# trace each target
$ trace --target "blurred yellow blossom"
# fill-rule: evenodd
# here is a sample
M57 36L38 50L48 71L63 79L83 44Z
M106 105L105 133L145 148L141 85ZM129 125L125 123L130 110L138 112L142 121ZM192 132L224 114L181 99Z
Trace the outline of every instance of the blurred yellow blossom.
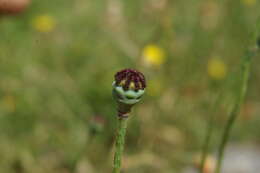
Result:
M10 112L14 112L16 108L16 105L14 96L10 95L7 95L3 97L3 104L6 109Z
M146 46L145 46L142 53L142 57L144 61L145 64L148 65L155 66L159 66L163 64L164 62L165 64L165 53L163 49L156 45L151 44Z
M211 58L208 63L208 73L209 77L210 77L215 80L221 80L225 78L227 73L227 67L226 65L221 59L217 58Z
M55 20L52 16L48 15L39 15L41 16L37 16L33 19L32 24L35 30L39 31L40 32L46 32L44 33L50 32L54 30L56 24Z
M241 0L243 4L247 6L251 6L255 5L257 1L255 0Z

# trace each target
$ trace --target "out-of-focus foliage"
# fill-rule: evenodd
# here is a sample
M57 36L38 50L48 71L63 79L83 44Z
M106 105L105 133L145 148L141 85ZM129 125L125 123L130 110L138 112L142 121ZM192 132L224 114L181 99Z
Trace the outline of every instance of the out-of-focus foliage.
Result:
M127 133L126 150L123 165L125 173L146 173L157 172L164 173L179 172L187 166L195 165L194 158L201 150L208 118L212 113L216 117L214 135L211 145L211 152L214 152L219 143L220 136L229 111L234 101L234 91L238 88L240 61L248 45L250 38L250 32L254 30L257 19L260 15L260 3L255 0L227 1L203 0L133 0L129 1L111 0L106 1L96 0L57 0L53 1L41 0L34 0L26 11L16 16L0 16L0 172L9 173L86 173L111 172L113 145L116 126L116 107L111 95L113 76L116 71L127 67L136 68L146 74L148 86L145 98L134 108ZM259 130L260 120L259 113L260 59L253 59L252 75L249 84L249 93L232 135L232 143L259 143L260 135Z

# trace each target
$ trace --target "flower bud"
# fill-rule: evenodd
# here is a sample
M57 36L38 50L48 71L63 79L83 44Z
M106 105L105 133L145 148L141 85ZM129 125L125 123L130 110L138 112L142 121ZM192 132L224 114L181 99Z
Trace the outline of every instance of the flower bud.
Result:
M118 104L118 108L119 116L126 116L130 112L133 105L140 101L141 98L145 91L146 85L145 78L143 74L133 69L125 69L120 71L115 74L115 80L112 85L113 87L113 95L116 100Z

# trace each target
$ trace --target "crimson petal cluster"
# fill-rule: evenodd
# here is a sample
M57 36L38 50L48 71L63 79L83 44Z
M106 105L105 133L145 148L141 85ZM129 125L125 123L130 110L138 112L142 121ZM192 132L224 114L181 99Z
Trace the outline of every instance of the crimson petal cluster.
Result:
M146 83L144 75L140 72L136 70L132 69L125 69L116 73L115 78L115 83L118 87L119 86L121 85L125 91L129 89L131 82L133 82L134 86L134 90L137 91L141 89L145 89L146 85Z

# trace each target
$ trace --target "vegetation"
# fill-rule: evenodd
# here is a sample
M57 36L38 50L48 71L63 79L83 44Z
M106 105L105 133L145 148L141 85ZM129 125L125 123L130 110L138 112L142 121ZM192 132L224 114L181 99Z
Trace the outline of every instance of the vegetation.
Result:
M0 172L9 173L86 173L112 172L113 155L117 123L117 110L111 92L114 73L124 68L132 68L140 70L146 76L147 88L141 103L134 107L129 118L122 167L123 173L145 173L158 172L165 173L180 172L187 167L195 167L199 170L200 157L210 118L213 117L212 134L208 149L210 158L214 158L222 136L223 130L236 99L241 81L241 59L251 43L251 31L255 31L256 23L260 15L260 4L257 0L223 1L208 0L204 1L138 0L125 1L115 0L102 1L78 0L73 1L65 0L46 1L34 0L25 12L15 15L0 15L0 22ZM260 135L259 130L260 121L259 112L259 86L260 70L258 66L260 62L259 54L252 59L251 74L248 85L248 91L231 133L229 145L238 144L259 144Z

